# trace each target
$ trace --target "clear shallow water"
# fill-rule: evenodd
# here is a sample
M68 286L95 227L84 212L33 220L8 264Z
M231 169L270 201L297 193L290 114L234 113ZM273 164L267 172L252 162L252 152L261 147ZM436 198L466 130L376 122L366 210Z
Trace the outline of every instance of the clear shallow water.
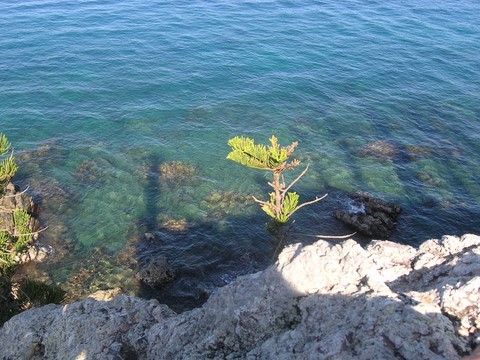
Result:
M255 205L235 205L235 198L222 203L212 193L221 191L260 196L268 191L264 175L225 160L228 138L243 134L265 143L273 132L285 145L298 139L297 156L311 168L296 188L304 200L329 192L329 199L298 211L289 241L313 241L315 234L338 234L350 232L330 216L333 210L346 205L348 192L366 191L405 208L392 239L414 245L427 238L480 231L480 180L480 19L480 3L467 1L377 1L235 1L2 1L0 7L0 128L14 144L21 168L15 180L23 186L31 185L33 194L42 204L41 216L49 226L44 239L65 247L62 259L50 264L47 270L54 281L65 281L96 248L113 257L132 236L154 230L171 219L188 221L191 230L185 235L168 237L168 244L152 246L154 252L165 254L179 270L181 279L172 293L201 298L188 292L194 282L203 281L205 287L221 285L236 274L260 268L269 262L275 249L263 227L267 219ZM169 161L181 161L196 168L192 180L176 186L162 184L159 167ZM385 144L387 155L373 156L370 144Z

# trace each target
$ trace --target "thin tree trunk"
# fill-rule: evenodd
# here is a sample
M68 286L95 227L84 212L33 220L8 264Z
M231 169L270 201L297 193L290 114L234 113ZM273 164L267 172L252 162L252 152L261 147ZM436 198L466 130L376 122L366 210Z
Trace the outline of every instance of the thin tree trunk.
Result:
M280 215L282 207L282 198L280 182L280 178L281 172L277 171L274 171L273 176L274 174L274 182L273 182L275 194L275 208L276 218L278 219Z

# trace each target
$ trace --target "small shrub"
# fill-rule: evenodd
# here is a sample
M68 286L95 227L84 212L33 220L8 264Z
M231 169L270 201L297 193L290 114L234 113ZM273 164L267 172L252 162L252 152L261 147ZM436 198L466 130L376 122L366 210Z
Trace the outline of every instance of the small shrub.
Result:
M66 293L61 287L54 285L49 285L38 281L32 280L27 279L20 284L19 291L19 297L21 301L21 309L27 309L33 306L41 306L52 303L56 304L60 304L64 300Z
M7 138L4 134L0 132L0 184L3 193L3 187L7 184L17 171L17 167L14 160L13 154L13 150L10 152L11 148L11 145ZM6 155L11 152L9 156Z
M30 229L31 216L25 210L21 209L16 209L12 215L15 232L17 239L14 244L14 249L18 252L24 251L27 247L32 237Z
M288 222L289 219L296 211L305 206L320 201L328 195L325 195L312 201L298 205L299 195L295 192L288 190L308 171L308 165L298 177L287 186L282 179L282 173L286 170L293 169L300 164L300 161L295 159L289 160L299 142L294 142L290 145L286 147L281 146L275 136L270 137L270 145L255 144L254 140L247 137L235 137L229 140L228 145L233 149L226 158L251 168L267 171L271 171L273 175L273 182L267 183L273 188L273 192L269 192L269 199L265 201L259 200L254 197L254 200L261 206L262 210L274 220L275 224L282 225Z
M11 238L7 232L1 230L0 235L0 279L2 275L7 276L13 269L16 264L14 257L14 253L12 249L12 242Z
M29 243L32 239L31 216L28 212L22 209L15 209L11 214L11 223L7 225L4 229L0 228L0 276L7 276L14 268L16 264L15 258L17 254L27 249ZM10 143L4 134L0 131L0 196L4 195L5 186L11 179L17 170L13 155L13 151Z

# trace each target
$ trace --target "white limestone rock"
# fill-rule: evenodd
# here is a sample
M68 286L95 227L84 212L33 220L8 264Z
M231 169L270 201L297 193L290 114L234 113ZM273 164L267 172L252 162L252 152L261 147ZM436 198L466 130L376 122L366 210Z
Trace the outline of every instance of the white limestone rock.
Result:
M145 343L145 330L149 328L154 324L174 315L169 308L153 300L147 301L123 295L119 295L108 302L89 299L64 306L50 305L26 311L7 322L1 330L0 357L7 359L112 359L120 357L136 348L135 353L142 357L142 349L146 350Z
M472 235L460 237L445 237L439 240L429 240L416 251L413 247L381 241L374 241L365 249L352 240L333 245L323 240L306 247L300 244L288 246L280 255L276 264L261 272L241 277L232 283L217 290L201 308L176 315L164 305L119 294L110 301L96 301L92 299L64 306L51 305L27 311L12 318L0 331L0 358L13 359L307 359L457 359L471 351L479 337L480 237Z

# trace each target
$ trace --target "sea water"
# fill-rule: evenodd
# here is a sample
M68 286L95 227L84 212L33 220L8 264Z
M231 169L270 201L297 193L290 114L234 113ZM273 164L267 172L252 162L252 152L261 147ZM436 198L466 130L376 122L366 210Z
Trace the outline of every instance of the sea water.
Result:
M318 234L339 235L351 232L331 216L334 210L349 207L349 194L360 190L404 207L392 240L413 245L442 234L480 233L480 17L479 1L309 1L232 1L48 0L0 1L0 129L12 142L19 167L15 182L30 192L40 204L40 217L45 227L42 240L56 245L58 258L43 270L53 282L64 283L87 264L99 273L109 267L98 268L98 251L113 258L133 237L175 224L160 244L152 245L152 256L165 255L178 271L179 279L172 297L202 297L191 290L203 282L204 290L227 283L234 275L262 268L271 261L278 249L265 230L266 216L249 196L267 199L269 175L226 160L228 139L243 134L265 144L273 133L285 145L299 141L295 156L302 161L302 167L285 175L290 181L309 163L309 172L294 186L304 202L329 192L328 199L297 211L286 242L314 242ZM183 163L188 174L179 181L167 182L161 166Z

